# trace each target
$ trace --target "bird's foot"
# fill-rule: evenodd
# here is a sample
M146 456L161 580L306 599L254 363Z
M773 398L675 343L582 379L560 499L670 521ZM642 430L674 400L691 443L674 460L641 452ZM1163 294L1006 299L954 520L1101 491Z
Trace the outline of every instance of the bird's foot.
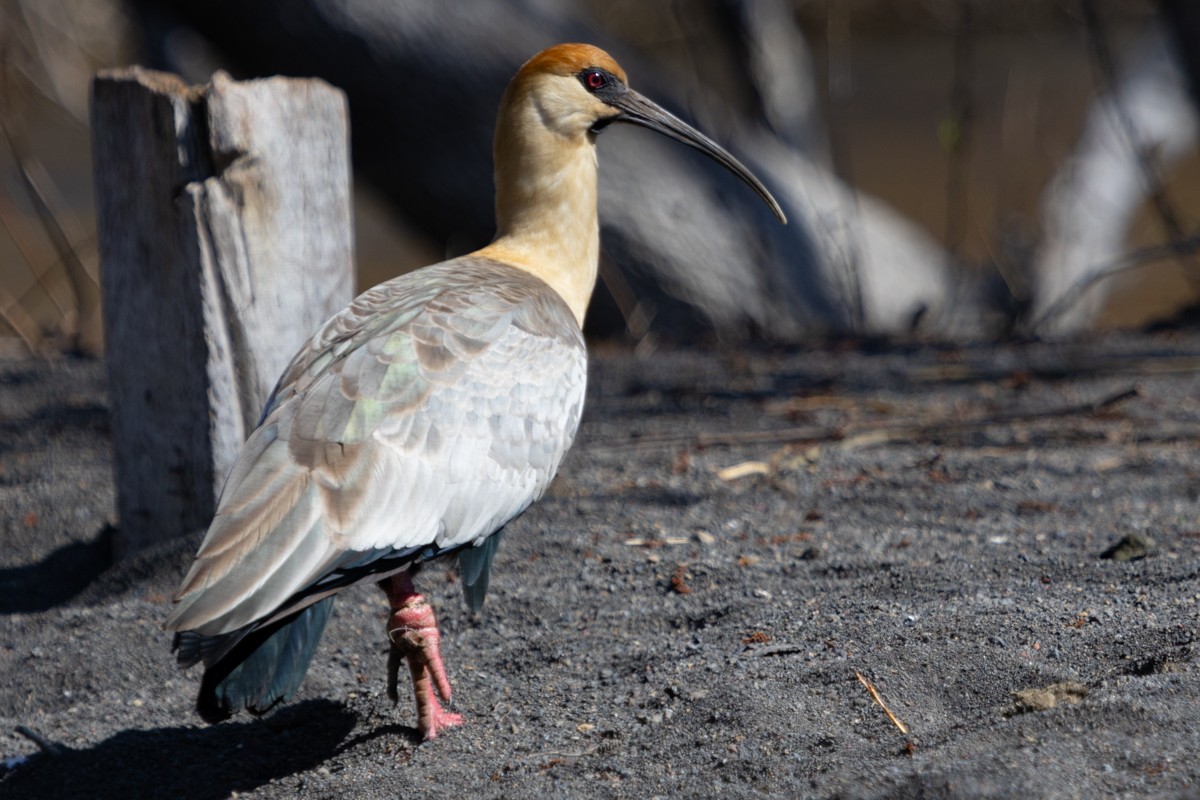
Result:
M389 589L388 594L393 609L388 624L388 634L391 645L388 663L388 696L394 702L398 702L399 696L397 685L400 662L407 659L417 706L418 726L425 740L435 739L443 729L462 724L462 715L444 711L437 698L450 703L452 691L439 650L440 635L432 608L422 595L409 591L398 590L394 592Z

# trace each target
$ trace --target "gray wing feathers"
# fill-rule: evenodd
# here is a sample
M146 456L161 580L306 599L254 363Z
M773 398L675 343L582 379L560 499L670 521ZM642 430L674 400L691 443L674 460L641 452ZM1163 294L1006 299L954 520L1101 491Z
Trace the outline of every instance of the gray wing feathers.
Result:
M217 514L183 586L168 628L215 635L269 616L298 591L369 551L480 543L544 492L573 438L582 408L586 375L585 350L576 322L564 302L539 280L480 259L466 258L429 268L375 287L325 325L289 366L267 406L263 424L248 441L226 483Z
M294 593L297 587L323 572L335 560L332 546L323 530L320 508L310 476L289 461L285 445L274 437L274 425L259 429L250 440L230 476L216 516L179 593L180 600L167 624L174 630L197 630L205 636L228 631L271 613Z

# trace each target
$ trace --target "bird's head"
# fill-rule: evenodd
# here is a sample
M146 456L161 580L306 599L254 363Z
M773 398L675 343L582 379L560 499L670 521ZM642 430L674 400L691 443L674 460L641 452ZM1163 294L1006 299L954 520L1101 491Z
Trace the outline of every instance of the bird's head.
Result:
M542 51L526 62L514 78L509 90L510 96L520 96L530 103L540 124L550 131L567 138L593 140L595 135L613 122L626 122L648 128L689 145L717 161L744 181L763 199L782 222L787 220L778 203L761 182L738 160L706 136L629 87L625 71L604 51L588 44L561 44Z

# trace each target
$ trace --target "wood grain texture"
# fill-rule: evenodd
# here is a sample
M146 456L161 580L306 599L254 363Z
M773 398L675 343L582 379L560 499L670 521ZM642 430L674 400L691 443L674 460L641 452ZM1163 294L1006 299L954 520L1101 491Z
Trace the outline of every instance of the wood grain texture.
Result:
M188 87L175 76L134 68L102 72L93 83L92 121L107 363L109 368L120 525L117 547L122 552L208 526L225 476L279 374L308 335L352 297L353 232L351 215L346 102L341 92L319 81L277 78L239 83L218 72L207 87Z

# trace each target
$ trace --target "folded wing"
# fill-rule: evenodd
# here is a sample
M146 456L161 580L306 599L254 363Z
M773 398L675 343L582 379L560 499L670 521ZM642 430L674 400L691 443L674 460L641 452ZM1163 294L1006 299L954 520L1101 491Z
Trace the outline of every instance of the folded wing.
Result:
M573 438L582 408L586 377L586 356L579 328L563 300L537 278L485 259L466 257L404 276L370 290L324 326L290 364L227 480L216 515L182 587L167 628L211 636L278 619L353 581L370 579L374 570L402 569L401 558L480 544L544 492Z

